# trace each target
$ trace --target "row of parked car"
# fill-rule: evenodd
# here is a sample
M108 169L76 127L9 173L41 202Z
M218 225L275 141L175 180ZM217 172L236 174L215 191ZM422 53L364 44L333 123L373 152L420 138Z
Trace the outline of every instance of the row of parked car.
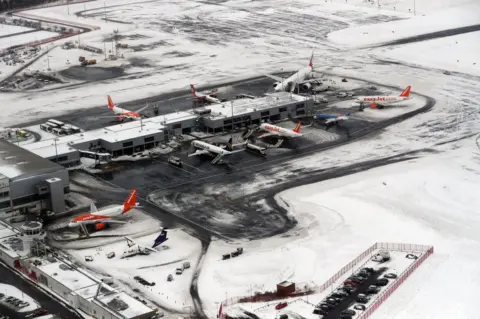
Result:
M343 285L332 293L323 301L315 306L313 313L320 315L327 315L341 303L344 299L348 297L357 290L358 286L371 277L375 272L374 268L364 267L355 274L347 278ZM353 309L345 309L341 311L340 318L345 319L351 318L357 314L355 310L362 311L366 309L365 303L366 304L370 301L371 295L376 294L380 291L380 287L388 285L390 279L394 279L398 276L392 273L388 273L381 278L377 279L374 285L370 285L362 294L359 294L355 300L356 303L353 307ZM379 269L380 272L385 271L386 269Z
M1 293L0 294L0 300L1 300L5 303L6 303L10 306L16 309L19 309L24 308L30 305L29 302L24 301L12 296L5 296L5 294Z
M155 286L155 282L149 282L143 278L139 276L135 276L134 279L135 280L141 284L147 286Z

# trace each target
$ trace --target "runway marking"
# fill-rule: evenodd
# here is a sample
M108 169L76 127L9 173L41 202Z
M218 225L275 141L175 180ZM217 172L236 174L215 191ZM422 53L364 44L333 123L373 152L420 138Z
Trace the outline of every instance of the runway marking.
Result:
M195 173L191 172L174 165L171 165L165 162L161 161L155 161L156 163L160 163L166 165L170 167L173 167L183 171L189 174L196 175Z
M197 170L201 172L206 173L206 171L202 170L199 168L191 165L184 162L182 162L182 164Z

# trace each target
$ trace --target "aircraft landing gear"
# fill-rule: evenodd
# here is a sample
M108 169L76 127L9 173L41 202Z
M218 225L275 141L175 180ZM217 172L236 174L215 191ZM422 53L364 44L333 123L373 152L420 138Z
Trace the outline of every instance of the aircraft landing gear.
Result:
M87 228L84 224L80 224L80 228L83 233L83 236L84 234L87 238L91 236L90 235Z

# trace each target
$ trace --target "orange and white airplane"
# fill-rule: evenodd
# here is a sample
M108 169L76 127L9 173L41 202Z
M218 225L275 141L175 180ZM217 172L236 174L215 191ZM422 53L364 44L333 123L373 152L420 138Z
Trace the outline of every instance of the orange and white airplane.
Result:
M283 138L294 138L303 136L304 134L300 133L301 125L301 121L299 121L296 127L292 130L280 127L275 125L264 123L261 124L258 128L259 131L263 131L266 133L259 135L261 136L257 136L257 138L262 138L270 136L275 136Z
M91 203L90 208L90 213L85 214L74 218L69 222L68 227L72 228L77 227L83 225L94 224L98 230L103 229L107 223L125 223L127 222L116 219L123 216L134 207L139 207L137 201L136 203L137 190L133 189L130 193L127 199L123 205L119 205L112 207L99 211L96 207L94 203Z
M409 86L398 96L360 96L356 98L355 102L352 103L352 106L362 106L368 103L372 109L377 108L381 109L389 105L401 102L414 98L410 96L411 86Z
M205 102L211 103L213 104L217 104L221 103L221 100L217 98L217 96L215 92L214 91L207 93L201 93L197 91L196 90L193 84L190 84L192 94L200 100L200 101Z
M142 116L140 113L142 111L148 107L148 105L140 109L135 112L131 111L121 108L114 104L109 94L107 97L108 104L108 108L116 115L114 116L104 116L107 117L115 117L119 119L117 120L123 121L126 119L136 120L140 120Z

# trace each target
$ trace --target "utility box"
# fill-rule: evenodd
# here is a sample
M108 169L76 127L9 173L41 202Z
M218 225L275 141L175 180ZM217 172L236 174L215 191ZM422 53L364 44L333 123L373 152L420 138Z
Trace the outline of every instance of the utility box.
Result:
M45 180L48 185L50 192L49 196L51 209L54 213L60 213L65 211L65 199L64 188L62 180L59 178L54 177L49 179Z

